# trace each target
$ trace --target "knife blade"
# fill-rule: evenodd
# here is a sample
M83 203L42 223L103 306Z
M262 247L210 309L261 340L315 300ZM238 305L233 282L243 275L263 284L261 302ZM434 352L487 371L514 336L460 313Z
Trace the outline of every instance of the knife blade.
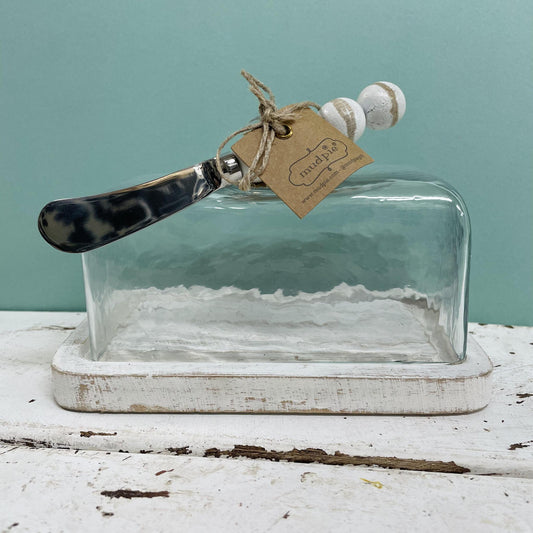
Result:
M48 203L41 211L38 218L38 229L45 240L56 249L71 253L78 253L90 251L129 235L171 215L200 200L228 183L218 171L214 159L210 159L192 167L184 169L136 186L98 195L58 200ZM220 157L225 178L237 180L242 176L241 163L233 153Z

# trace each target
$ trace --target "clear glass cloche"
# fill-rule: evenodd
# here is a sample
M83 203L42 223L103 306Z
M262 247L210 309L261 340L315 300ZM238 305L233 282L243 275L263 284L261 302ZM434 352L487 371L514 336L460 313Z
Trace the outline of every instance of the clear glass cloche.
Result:
M419 362L457 363L465 358L470 240L469 218L463 200L452 187L421 172L376 166L361 170L347 180L301 221L267 187L245 192L227 186L184 210L140 232L83 255L83 262L92 359L103 361L178 361L314 363Z

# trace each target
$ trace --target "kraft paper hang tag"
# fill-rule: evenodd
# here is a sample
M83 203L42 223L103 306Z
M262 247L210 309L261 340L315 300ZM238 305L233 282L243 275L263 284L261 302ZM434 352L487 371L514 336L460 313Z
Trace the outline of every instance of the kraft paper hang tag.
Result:
M310 109L301 112L301 117L291 123L292 135L287 138L275 138L267 166L260 178L293 210L298 217L302 218L349 176L362 167L373 162L372 158L348 138ZM263 129L258 129L248 133L232 146L232 150L245 164L250 165L256 155Z

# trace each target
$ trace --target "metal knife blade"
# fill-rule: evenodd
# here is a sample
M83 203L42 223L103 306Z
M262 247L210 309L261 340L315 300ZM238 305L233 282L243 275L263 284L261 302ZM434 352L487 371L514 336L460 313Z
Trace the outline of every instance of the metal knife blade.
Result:
M107 193L86 197L56 200L48 204L42 209L38 218L38 228L44 239L55 248L64 252L77 253L93 250L140 230L175 213L200 200L227 183L217 171L214 158L197 165L156 179L139 185ZM231 154L220 157L225 176L239 180L241 172L240 162L235 155Z

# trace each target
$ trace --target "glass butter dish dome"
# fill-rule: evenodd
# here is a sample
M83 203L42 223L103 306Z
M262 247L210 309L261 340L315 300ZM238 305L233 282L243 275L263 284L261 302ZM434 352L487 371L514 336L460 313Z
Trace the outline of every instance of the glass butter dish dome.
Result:
M227 186L175 215L128 237L82 255L90 336L90 359L103 362L236 362L257 365L266 363L459 363L465 359L470 241L470 222L465 205L458 193L446 184L420 172L376 165L352 175L301 221L267 188L256 187L247 193Z

